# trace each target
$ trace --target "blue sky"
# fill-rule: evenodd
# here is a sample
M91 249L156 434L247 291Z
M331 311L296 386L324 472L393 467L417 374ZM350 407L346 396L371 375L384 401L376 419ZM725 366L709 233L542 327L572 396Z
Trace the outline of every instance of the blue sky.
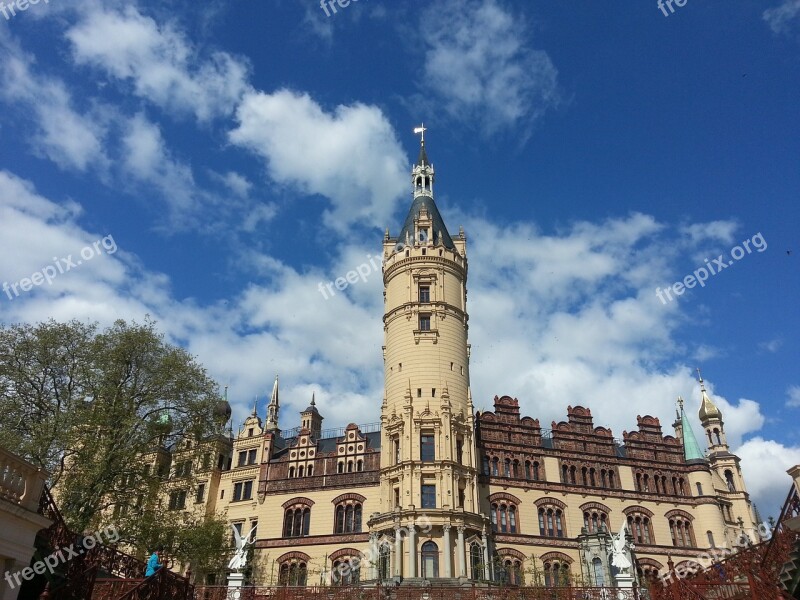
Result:
M512 395L545 425L565 418L567 405L584 405L619 437L636 427L636 415L654 414L670 433L676 397L682 395L699 434L696 367L701 367L762 513L775 513L789 484L785 469L800 462L798 343L800 140L800 0L712 2L691 1L666 16L653 2L438 0L423 3L358 0L328 16L315 1L135 2L50 0L0 19L0 281L19 285L0 295L0 319L5 323L64 319L156 319L167 338L188 348L226 386L240 420L259 395L261 411L276 372L281 374L283 428L291 428L314 391L327 427L378 421L382 390L381 279L375 271L326 300L317 288L380 255L383 231L397 234L410 203L410 169L420 143L411 130L424 121L428 151L437 171L436 200L452 234L462 225L468 235L471 380L476 407L491 410L494 395ZM671 301L661 302L656 294L722 255L731 265ZM38 272L38 285L18 286Z

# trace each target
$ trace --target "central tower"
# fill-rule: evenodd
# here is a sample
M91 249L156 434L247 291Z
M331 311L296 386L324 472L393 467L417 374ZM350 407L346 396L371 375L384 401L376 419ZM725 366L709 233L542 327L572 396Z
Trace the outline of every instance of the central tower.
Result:
M373 515L369 523L373 543L380 546L379 577L427 578L488 577L489 547L486 518L479 514L473 408L469 384L469 365L466 238L462 230L455 238L450 235L434 201L434 167L428 160L423 137L417 162L412 169L412 204L399 235L391 238L387 229L383 244L385 393L382 406L381 511Z

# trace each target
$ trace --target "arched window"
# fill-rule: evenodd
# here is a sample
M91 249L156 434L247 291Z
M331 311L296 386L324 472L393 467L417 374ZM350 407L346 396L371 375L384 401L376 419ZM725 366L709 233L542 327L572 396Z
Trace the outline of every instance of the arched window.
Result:
M562 587L568 585L570 580L569 573L569 566L565 561L547 560L544 564L544 581L546 587Z
M313 465L309 465L307 468L307 476L310 477L313 475Z
M305 586L307 583L307 562L299 560L289 560L281 563L279 569L279 577L278 584L281 586Z
M381 544L379 550L378 575L380 580L387 580L390 576L390 562L391 550L389 544Z
M601 558L596 557L592 561L592 565L594 584L597 587L604 587L605 583L605 578L604 569Z
M310 507L306 505L293 505L285 510L283 533L283 537L303 537L309 535L310 521Z
M533 464L533 479L537 481L541 480L540 479L540 465L538 461L534 461Z
M491 474L490 469L490 464L488 456L483 456L483 469L484 475L488 476Z
M609 488L613 489L616 487L615 480L615 476L614 471L610 470L608 473L609 481Z
M422 570L422 576L427 579L438 578L438 569L439 553L437 545L432 541L429 540L423 544L421 548Z
M703 491L702 484L699 482L696 483L696 484L698 496L702 496L703 495Z
M354 461L350 460L348 461L347 462L347 471L348 473L353 472L353 462Z
M358 460L357 463L357 471L359 472L363 471L363 462L362 460Z
M360 581L360 575L361 559L358 557L345 557L334 560L332 565L331 582L334 585L358 585Z
M721 445L721 438L719 429L716 428L713 430L717 445Z
M588 479L587 475L588 473L588 469L584 466L581 470L581 477L582 485L587 486L588 484Z
M344 463L343 461L339 461L337 467L337 473L342 474L340 473L344 473Z
M584 512L584 526L588 531L590 533L598 533L604 529L608 530L608 518L605 512L597 509L592 509Z
M531 462L527 460L525 462L525 479L529 481L532 477L532 475Z
M495 476L499 476L499 461L498 457L494 457L492 461L492 475Z
M513 585L518 586L522 584L522 562L518 559L511 557L504 559L500 558L502 561L501 581L507 585Z
M576 484L576 468L577 467L574 466L570 467L570 483L572 484Z
M511 477L511 460L507 458L504 462L504 477L508 478Z
M557 537L561 538L565 537L563 514L561 508L550 506L541 506L539 509L539 515L540 535L547 537Z
M302 478L304 475L304 465L303 467L302 465L298 467L298 477Z
M589 471L590 481L590 485L594 487L596 487L596 470L592 467Z
M289 478L294 478L295 476L295 468L294 466L290 466L289 469L288 474L289 472Z
M335 534L352 533L360 533L362 530L362 514L363 512L362 503L356 499L340 496L340 501L336 504L335 513Z
M517 533L517 507L513 504L504 501L492 503L491 508L491 519L493 530L497 532L506 533Z
M470 563L472 575L472 579L482 581L484 578L483 554L481 546L478 542L473 542L470 546Z
M512 476L515 478L519 478L520 476L519 470L520 464L518 460L514 460L512 464Z
M652 530L652 525L649 516L637 512L629 513L627 518L629 528L634 538L634 542L637 544L654 544L654 538Z
M675 516L669 519L669 525L673 546L680 547L696 547L691 522L686 517Z
M712 531L707 531L707 536L710 549L711 548L715 548L715 542L714 538L713 533Z
M732 492L736 491L736 488L732 471L730 470L725 470L724 474L726 483L728 490Z

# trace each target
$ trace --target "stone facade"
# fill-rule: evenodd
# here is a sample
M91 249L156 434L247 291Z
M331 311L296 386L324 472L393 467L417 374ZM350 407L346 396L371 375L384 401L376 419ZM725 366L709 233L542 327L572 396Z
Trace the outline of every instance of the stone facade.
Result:
M505 580L514 583L555 585L569 578L591 585L612 583L615 573L609 562L610 535L627 524L640 577L664 569L670 556L676 563L694 558L711 546L729 546L756 523L737 457L728 451L721 414L702 387L701 416L709 453L701 454L681 405L672 435L665 435L657 417L638 416L636 429L616 440L609 429L595 425L589 408L567 407L567 420L543 429L537 419L521 415L517 399L496 396L492 412L475 413L470 391L467 295L467 241L463 231L451 238L433 199L434 171L423 145L412 173L413 204L399 235L383 239L385 389L379 424L324 432L321 416L313 399L293 431L280 430L277 378L264 425L255 410L236 433L195 446L195 464L201 464L198 489L188 491L188 510L220 514L245 534L256 528L252 578L256 584L310 584L397 579Z

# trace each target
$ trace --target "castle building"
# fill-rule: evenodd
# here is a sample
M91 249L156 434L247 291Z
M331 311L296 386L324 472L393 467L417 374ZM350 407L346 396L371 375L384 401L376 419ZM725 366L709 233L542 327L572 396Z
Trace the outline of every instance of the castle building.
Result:
M503 581L514 584L559 586L569 580L589 585L613 585L615 570L608 559L611 535L625 526L634 545L637 574L642 581L674 563L694 560L710 547L733 547L756 523L739 462L726 443L722 414L710 398L701 379L700 417L708 450L703 453L679 399L673 435L665 434L657 417L637 416L637 428L617 439L609 429L595 425L591 411L583 406L566 407L566 419L544 430L537 419L521 415L517 398L494 397L494 410L476 414L470 391L467 292L467 240L463 230L451 235L434 201L435 174L423 141L411 175L413 203L397 236L383 236L385 386L379 424L325 431L314 397L300 416L300 427L281 430L279 384L276 377L264 424L255 409L234 436L213 440L213 450L204 450L197 489L187 492L194 511L221 514L244 535L254 531L253 581L259 585L437 581Z

